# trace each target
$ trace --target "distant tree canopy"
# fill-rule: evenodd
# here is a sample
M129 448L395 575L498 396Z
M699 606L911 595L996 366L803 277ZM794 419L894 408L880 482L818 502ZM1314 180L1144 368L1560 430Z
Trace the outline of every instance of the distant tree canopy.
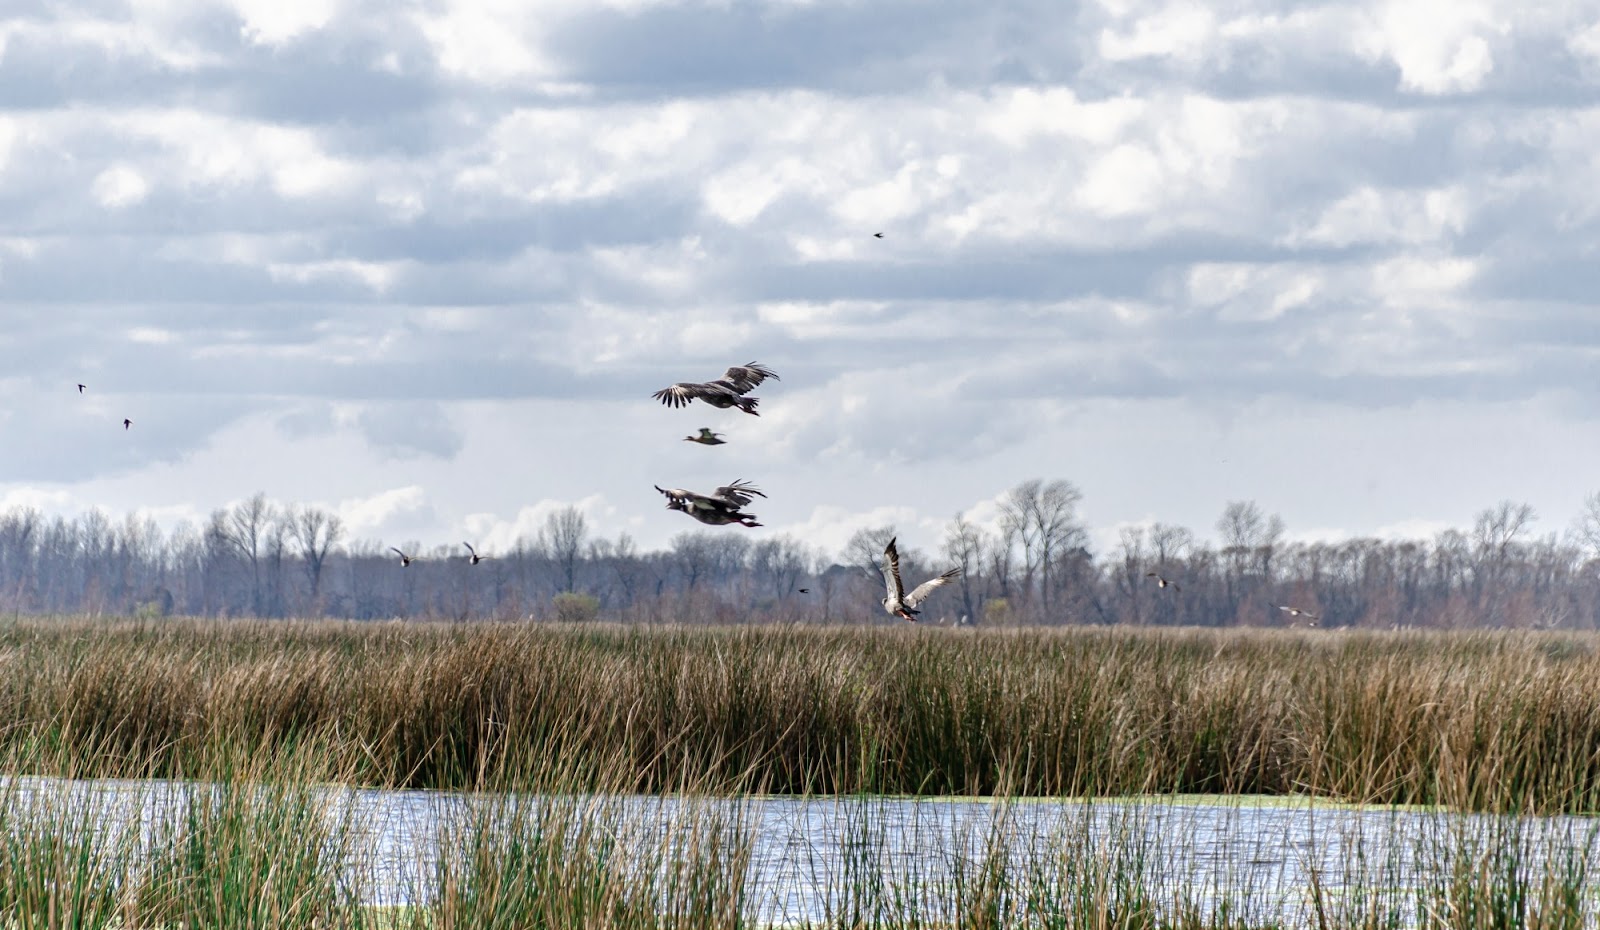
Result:
M788 537L699 529L676 534L665 551L641 552L628 535L600 536L577 507L558 510L534 533L473 566L458 543L427 549L401 542L414 561L403 568L383 541L349 540L338 516L312 506L277 506L258 493L240 504L214 512L200 529L186 523L166 533L151 520L130 516L117 523L98 510L70 519L23 507L0 512L0 609L13 614L157 615L470 619L544 619L670 622L889 622L877 604L883 593L879 559L894 526L863 527L835 554ZM925 605L924 622L991 624L1283 625L1289 606L1316 616L1320 626L1600 628L1600 494L1592 495L1565 537L1532 535L1537 516L1530 506L1506 500L1482 511L1468 530L1447 530L1429 539L1286 542L1284 521L1249 500L1227 502L1215 525L1215 546L1186 528L1159 523L1123 529L1112 551L1094 554L1078 509L1082 494L1069 481L1033 479L1000 496L998 519L985 527L958 513L940 539L923 540L933 555L901 538L902 573L916 579L956 565L964 574ZM1158 588L1151 571L1171 582Z

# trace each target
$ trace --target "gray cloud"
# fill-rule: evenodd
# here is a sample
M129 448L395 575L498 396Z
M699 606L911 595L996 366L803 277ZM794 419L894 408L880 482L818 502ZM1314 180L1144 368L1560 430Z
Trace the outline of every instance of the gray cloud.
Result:
M464 438L443 407L434 403L369 405L359 413L357 423L365 439L386 457L403 460L420 456L431 456L448 459L455 457L462 449Z
M1552 425L1594 416L1582 398L1600 329L1592 310L1600 178L1591 154L1600 90L1600 30L1589 10L1541 10L1500 2L1451 7L1419 30L1401 5L1241 2L1221 8L1147 3L890 3L559 5L531 13L444 2L397 7L357 0L310 11L209 5L161 12L108 1L66 7L26 0L0 16L0 349L11 405L0 425L0 491L23 482L80 489L111 508L139 493L179 501L196 486L231 500L256 490L214 483L269 479L272 461L338 455L342 468L302 497L364 499L394 488L386 470L402 459L428 502L405 530L611 492L702 464L644 441L708 423L740 434L727 455L798 491L762 511L799 527L815 517L799 501L876 506L855 479L892 462L906 505L943 515L1056 463L1099 481L1106 522L1144 518L1142 499L1099 462L1135 445L1156 461L1189 461L1206 432L1125 432L1148 415L1293 432L1305 417L1360 446L1362 417L1382 418L1395 455L1414 437L1462 445L1463 455L1515 465L1424 418L1545 403ZM648 393L754 357L781 370L757 420L704 409L661 411ZM596 450L592 469L543 450L544 430L563 430ZM1316 465L1306 478L1247 471L1266 486L1307 495L1303 519L1316 519ZM1364 525L1421 519L1400 482ZM1196 483L1208 514L1244 491L1221 471ZM472 491L441 491L468 456L491 473ZM246 442L262 479L214 446ZM1489 483L1451 475L1461 501ZM527 461L541 462L538 488L522 490ZM81 379L93 387L85 401L59 393Z

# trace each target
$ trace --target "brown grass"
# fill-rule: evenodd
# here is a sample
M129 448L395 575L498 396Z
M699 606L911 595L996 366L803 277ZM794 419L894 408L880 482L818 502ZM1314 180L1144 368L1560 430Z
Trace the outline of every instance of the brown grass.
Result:
M765 790L773 792L1064 795L1149 792L1318 793L1352 800L1436 804L1491 810L1594 810L1600 784L1600 639L1575 634L1056 630L960 631L914 628L646 628L184 621L95 623L63 619L0 628L0 756L13 770L69 764L79 775L182 776L218 753L319 746L334 768L366 784L435 787L529 784L551 756L629 790Z

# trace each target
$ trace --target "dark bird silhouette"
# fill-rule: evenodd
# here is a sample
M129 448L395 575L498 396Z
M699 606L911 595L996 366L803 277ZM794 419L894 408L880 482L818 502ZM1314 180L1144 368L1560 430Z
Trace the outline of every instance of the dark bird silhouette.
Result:
M954 580L961 572L961 568L953 568L932 579L924 582L908 594L904 590L901 579L896 539L892 538L884 551L884 572L887 588L887 595L881 602L887 613L900 617L910 622L915 622L919 611L914 609L937 588Z
M875 232L872 237L880 239L884 238L884 234L881 232Z
M810 588L799 588L798 593L802 594L806 594L810 593Z
M708 428L702 427L697 435L685 436L684 440L706 445L714 445L725 444L725 440L720 438L722 434L716 433Z
M683 512L708 525L724 525L735 523L751 528L761 526L755 515L742 512L741 508L750 504L754 496L767 497L749 482L737 480L729 485L717 488L712 494L706 495L682 489L665 489L655 486L658 491L668 498L667 509Z
M399 556L402 567L407 567L412 563L412 558L399 549L394 547L390 547L392 551L396 552Z
M725 409L735 407L748 414L757 415L758 398L745 396L765 379L782 380L772 370L753 361L746 365L730 367L720 379L702 383L680 382L651 395L669 407L680 408L698 399L714 407Z
M85 390L86 385L82 384L83 383L79 383L75 386L77 386L78 393L83 394Z
M1156 578L1157 587L1164 588L1170 587L1176 592L1182 589L1174 582L1170 581L1154 571L1146 572L1146 577Z
M125 430L131 428L131 419L126 418L122 421L124 426Z
M490 557L478 555L471 544L464 542L463 545L468 549L469 555L469 561L471 565L476 565Z

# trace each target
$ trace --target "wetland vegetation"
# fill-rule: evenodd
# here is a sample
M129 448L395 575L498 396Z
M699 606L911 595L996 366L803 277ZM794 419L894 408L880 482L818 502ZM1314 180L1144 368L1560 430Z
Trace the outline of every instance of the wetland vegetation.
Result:
M1580 817L1564 845L1546 848L1522 825L1594 810L1600 786L1600 639L1574 634L1081 629L976 631L921 628L684 627L57 620L17 621L0 628L0 758L12 776L172 780L181 801L143 815L23 777L0 789L0 913L18 927L737 927L755 922L751 833L738 800L829 795L989 796L1000 813L931 864L884 855L885 829L863 820L842 842L847 854L816 877L830 904L811 921L825 927L1457 927L1593 925L1592 828ZM1231 891L1175 884L1147 830L1094 831L1067 821L1044 843L1003 828L1026 798L1171 795L1181 791L1439 806L1448 828L1401 838L1428 873L1399 872L1384 849L1356 847L1358 878L1323 884L1313 863L1309 887ZM425 893L397 906L373 903L354 866L366 834L352 808L335 803L340 785L464 790L487 800L470 817L437 824ZM683 802L669 824L621 802L637 794L669 793Z
M660 628L546 625L26 620L0 628L0 757L11 771L103 777L194 778L207 758L314 747L353 783L379 787L536 789L551 758L564 760L563 778L604 777L619 791L661 792L694 785L716 793L1099 796L1152 793L1307 794L1357 802L1440 805L1478 811L1588 812L1600 803L1600 638L1578 634L1076 629L979 631L921 628Z

